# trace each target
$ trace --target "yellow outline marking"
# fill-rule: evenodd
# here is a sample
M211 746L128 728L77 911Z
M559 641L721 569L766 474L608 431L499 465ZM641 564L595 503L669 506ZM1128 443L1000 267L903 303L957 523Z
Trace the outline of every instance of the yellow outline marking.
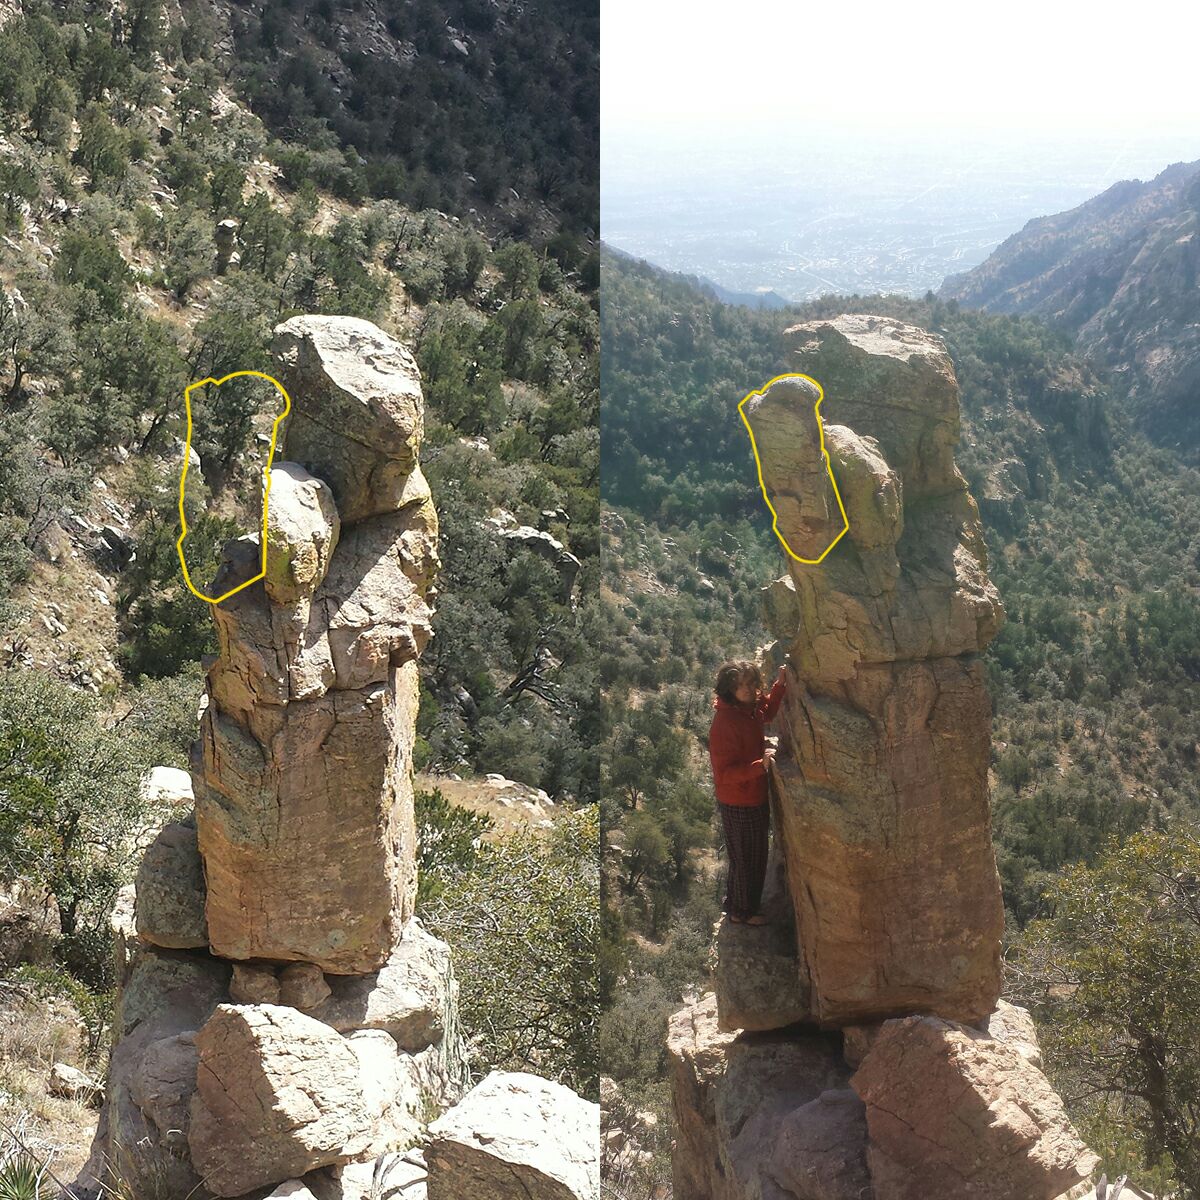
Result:
M800 373L785 373L770 380L760 388L747 394L738 405L738 412L747 428L755 458L760 488L767 506L773 516L772 529L790 556L800 562L810 565L819 564L849 530L850 526L825 444L823 425L819 410L824 397L824 391L819 382L807 375ZM754 396L764 396L768 389L777 382L792 378L804 379L815 385L819 394L814 408L820 440L820 451L825 463L843 521L844 527L817 559L806 559L796 554L778 529L778 515L771 501L763 478L761 461L753 430L744 410L744 405Z
M267 563L267 520L270 484L270 472L276 447L279 425L290 412L291 404L290 397L282 385L271 376L259 371L244 370L233 372L218 380L210 377L189 385L185 390L185 402L187 426L179 493L179 512L182 531L176 545L185 581L190 591L200 599L212 604L217 604L261 579L265 576ZM261 530L262 570L252 578L236 586L219 597L214 598L199 592L192 583L183 552L183 543L188 533L184 508L184 500L193 426L190 394L197 388L212 384L217 387L232 379L242 376L250 376L268 380L284 396L285 408L273 423L268 459L263 471L264 479L263 510Z

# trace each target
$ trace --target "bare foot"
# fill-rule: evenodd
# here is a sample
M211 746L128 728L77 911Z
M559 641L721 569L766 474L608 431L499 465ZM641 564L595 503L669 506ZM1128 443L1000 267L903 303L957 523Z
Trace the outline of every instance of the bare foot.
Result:
M769 922L767 918L761 914L756 914L745 919L746 924L754 926L761 926L769 924Z
M727 914L727 918L731 923L740 924L746 923L746 919L731 914Z

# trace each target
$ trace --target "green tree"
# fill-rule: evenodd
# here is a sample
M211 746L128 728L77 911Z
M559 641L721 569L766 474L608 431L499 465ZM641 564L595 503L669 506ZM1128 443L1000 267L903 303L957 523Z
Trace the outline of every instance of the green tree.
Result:
M458 300L448 305L431 306L421 333L417 354L428 401L441 420L468 436L491 433L501 425L505 414L500 363L487 338L485 321L462 301Z
M167 240L163 274L164 280L180 302L184 301L192 285L213 270L216 252L210 222L197 215L176 214L167 224Z
M68 143L77 103L76 94L67 80L57 76L46 76L38 86L29 114L32 131L36 139L55 149L62 149Z
M19 128L21 115L27 112L35 94L39 73L39 65L36 52L25 32L21 17L10 20L7 28L0 32L0 116L6 129Z
M524 242L514 241L507 244L495 252L492 262L501 275L501 291L504 297L511 301L520 299L536 293L539 276L539 263L536 255L529 245Z
M414 797L418 852L418 883L417 910L423 914L448 883L471 869L477 860L482 837L493 828L492 818L449 802L439 788L431 791L417 790Z
M629 815L623 825L622 859L625 873L624 888L630 896L637 891L638 886L645 877L658 875L671 860L671 849L667 838L658 822L649 813L636 812Z
M112 39L97 30L87 35L78 53L76 64L76 75L78 87L83 100L97 102L103 99L106 91L117 87L127 66L127 56L112 44Z
M1053 914L1030 924L1017 946L1022 998L1034 1004L1050 1068L1061 1073L1068 1104L1078 1097L1090 1121L1096 1122L1103 1141L1112 1135L1098 1121L1100 1115L1140 1149L1143 1162L1118 1167L1171 1166L1186 1197L1200 1197L1200 1113L1194 1100L1200 1093L1200 829L1180 822L1163 832L1137 832L1122 845L1112 841L1093 866L1070 867L1048 893Z
M116 731L104 724L97 701L39 671L10 670L0 673L0 819L0 873L5 878L26 878L55 898L64 934L77 934L85 918L97 924L110 906L114 891L129 875L135 853L132 835L144 816L137 786L150 761L148 741L127 731Z
M595 958L599 919L598 890L599 821L596 806L561 813L549 834L527 831L511 834L481 848L474 868L447 884L428 912L432 929L449 942L455 954L464 1026L480 1038L483 1071L495 1067L533 1071L559 1079L594 1099L598 1095L599 1065L597 1054L598 988Z
M223 161L214 167L209 182L211 197L211 211L214 217L219 220L230 216L241 208L243 191L246 181L246 167L241 163L233 159Z
M29 203L38 197L41 184L41 175L34 160L23 156L0 160L0 199L3 203L4 220L8 227L19 226L22 202Z
M82 385L79 393L85 398L83 427L88 432L79 439L80 448L90 451L113 445L149 444L153 439L157 411L168 411L170 405L176 405L186 383L184 364L169 324L131 311L112 321L88 323L78 335ZM145 418L153 414L150 431L142 433Z
M287 217L274 206L268 197L257 192L244 207L239 235L242 246L242 262L267 278L274 279L287 261L291 238Z
M125 175L129 162L129 144L126 134L113 124L102 105L90 102L86 107L80 120L80 132L78 145L73 160L88 172L93 190L106 180L118 181Z
M73 349L69 313L57 288L52 284L38 279L21 277L18 281L20 286L20 303L14 293L0 292L0 369L6 374L5 397L11 405L23 399L25 380L30 373L47 375L65 368Z
M154 52L161 48L164 40L163 0L128 0L125 7L126 41L135 61L144 66L151 65Z

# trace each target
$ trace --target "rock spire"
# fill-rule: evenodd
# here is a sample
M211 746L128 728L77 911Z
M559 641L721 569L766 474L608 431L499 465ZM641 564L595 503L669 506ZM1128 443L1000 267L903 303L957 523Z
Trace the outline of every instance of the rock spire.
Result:
M466 1078L449 951L414 919L416 852L411 774L417 695L417 659L429 635L437 534L436 514L419 466L423 406L417 366L404 348L370 323L343 317L298 317L275 330L276 373L292 399L281 463L271 471L266 577L212 608L220 651L209 663L199 736L191 752L195 813L165 828L145 857L136 881L136 915L120 942L120 989L105 1107L80 1192L120 1180L131 1197L259 1195L301 1176L315 1194L340 1196L340 1170L412 1143L429 1104L442 1107L458 1098ZM216 586L227 588L256 573L262 552L256 535L227 545Z
M774 920L765 928L722 924L717 933L716 991L673 1017L669 1036L677 1131L674 1200L918 1200L928 1196L1054 1200L1086 1178L1098 1160L1079 1140L1039 1065L1031 1020L999 999L1003 909L992 844L987 780L991 713L980 655L1001 626L1004 611L989 577L978 510L953 459L959 433L959 394L949 354L936 336L886 317L849 315L797 325L786 333L790 374L744 405L781 538L789 545L788 575L764 590L764 615L791 667L771 785L774 842L764 907ZM850 528L820 563L810 563L843 527L831 472ZM825 389L817 428L815 388L808 375Z

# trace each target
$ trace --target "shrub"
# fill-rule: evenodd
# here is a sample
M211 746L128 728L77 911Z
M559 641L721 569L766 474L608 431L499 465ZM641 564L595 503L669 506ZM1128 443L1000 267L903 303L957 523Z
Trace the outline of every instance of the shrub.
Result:
M532 1071L564 1082L594 1099L598 1096L599 1066L596 1038L599 998L595 956L599 922L598 887L599 824L596 806L562 814L547 836L531 831L514 833L481 848L473 868L448 883L429 910L430 927L454 949L464 1025L479 1039L479 1069L505 1068Z

